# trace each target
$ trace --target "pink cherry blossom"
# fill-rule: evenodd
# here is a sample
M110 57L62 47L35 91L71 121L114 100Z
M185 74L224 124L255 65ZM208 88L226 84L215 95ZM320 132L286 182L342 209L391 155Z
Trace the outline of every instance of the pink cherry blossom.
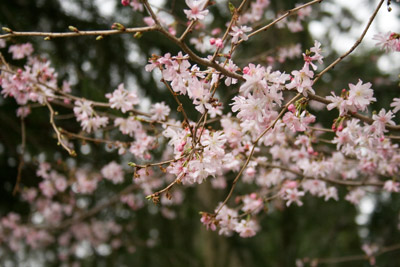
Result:
M204 10L205 6L208 1L206 0L185 0L186 3L190 10L185 9L184 11L186 15L189 20L203 20L208 13L209 12L208 10Z

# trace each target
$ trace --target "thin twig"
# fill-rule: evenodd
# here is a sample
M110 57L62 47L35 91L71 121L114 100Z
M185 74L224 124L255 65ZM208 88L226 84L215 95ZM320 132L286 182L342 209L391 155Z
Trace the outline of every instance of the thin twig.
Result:
M96 143L102 143L111 144L115 145L120 144L130 145L132 143L130 142L116 141L112 140L102 139L89 137L73 133L61 128L58 130L63 134L67 135L72 138L81 139L81 140L90 141Z
M194 135L193 130L191 126L190 127L190 122L185 110L183 106L183 105L179 99L177 95L173 90L169 84L163 79L160 81L163 82L170 92L174 98L178 105L178 111L182 113L184 117L184 120L189 128L189 129L191 133L193 137Z
M378 5L377 7L371 16L366 26L361 35L353 45L348 51L338 58L332 63L318 74L315 77L313 83L315 84L321 77L323 75L331 69L341 61L347 56L354 51L357 47L362 41L371 25L377 14L382 5L385 1L386 0L381 0Z
M60 38L80 36L102 36L122 34L129 34L139 32L143 32L156 31L154 26L149 27L145 27L127 28L123 30L100 30L88 31L66 32L23 32L13 31L10 33L0 35L0 39L19 36L40 36L54 38Z
M237 20L239 15L243 8L247 0L243 0L238 8L239 9L236 9L226 30L222 38L222 42L224 43L227 38L228 37L232 27ZM217 47L217 48L212 57L211 61L214 62L221 48Z
M278 22L293 14L299 10L311 5L318 3L320 3L324 0L315 0L305 4L289 10L283 15L273 21L267 25L253 32L248 35L249 38L263 31L265 31L269 28L276 24ZM239 41L238 44L242 43L244 41L243 39Z
M140 168L145 168L153 166L159 166L171 163L176 162L187 156L185 155L182 156L175 159L172 159L159 162L146 164L141 164L131 163L130 166Z
M76 156L76 152L72 149L69 148L63 139L63 137L56 125L54 121L55 112L54 111L52 107L49 103L47 99L44 100L44 101L48 108L50 112L50 123L52 126L57 136L58 142L71 156Z

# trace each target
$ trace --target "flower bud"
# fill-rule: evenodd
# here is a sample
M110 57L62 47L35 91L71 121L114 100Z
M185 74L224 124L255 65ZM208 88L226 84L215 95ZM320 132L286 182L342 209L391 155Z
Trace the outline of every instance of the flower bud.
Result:
M72 26L70 26L67 28L71 31L75 32L79 32L79 31L76 27Z
M125 29L125 26L120 23L116 22L111 26L111 29L122 31L125 31L126 27Z
M128 6L130 4L130 0L121 0L121 4L124 6Z
M294 105L295 104L290 104L288 108L289 111L293 113L295 113L296 109Z
M10 28L6 27L2 27L2 30L8 33L12 33L13 32Z

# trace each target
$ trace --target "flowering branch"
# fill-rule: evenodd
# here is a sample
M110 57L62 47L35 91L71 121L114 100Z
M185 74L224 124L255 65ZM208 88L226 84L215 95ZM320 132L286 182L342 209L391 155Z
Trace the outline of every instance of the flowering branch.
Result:
M282 109L276 119L262 132L252 144L253 145L248 157L245 163L241 168L239 172L236 176L232 183L231 188L227 196L220 206L216 212L217 215L220 211L226 204L232 195L237 183L243 172L248 165L253 155L258 142L270 129L274 127L277 122L283 115L286 111L289 106L301 97L301 94L298 94L290 100Z

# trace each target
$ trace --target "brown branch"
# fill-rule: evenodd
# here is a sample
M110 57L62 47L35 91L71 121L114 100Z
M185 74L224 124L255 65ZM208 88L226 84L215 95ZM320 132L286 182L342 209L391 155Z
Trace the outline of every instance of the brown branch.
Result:
M367 25L363 31L361 35L354 44L348 51L338 58L332 63L318 74L316 75L314 80L313 83L317 82L321 77L323 75L331 69L341 61L347 56L354 51L357 47L362 41L371 25L377 14L380 8L385 1L386 0L381 0L369 20Z
M175 159L172 159L159 162L155 163L143 164L130 163L128 164L132 167L142 168L145 168L153 166L159 166L175 162L180 160L184 158L187 155L184 155Z
M124 144L128 145L131 143L129 142L117 141L111 140L94 138L81 135L77 134L67 131L64 129L61 128L59 129L61 133L67 135L72 138L79 139L96 143L103 143L116 145L119 144Z
M139 32L145 32L154 31L156 27L153 26L149 27L143 27L131 28L127 28L123 30L100 30L88 31L66 32L23 32L13 31L10 33L0 35L0 39L12 37L23 36L40 36L54 38L76 37L77 36L102 36L122 34L129 34Z
M9 65L6 61L4 57L0 51L0 60L3 65L5 65L6 69L7 70L11 70L10 66Z
M52 126L57 136L58 142L71 156L76 156L76 152L72 149L70 149L64 141L61 133L57 127L54 121L55 112L54 111L51 105L45 97L45 103L47 106L50 112L50 123Z

